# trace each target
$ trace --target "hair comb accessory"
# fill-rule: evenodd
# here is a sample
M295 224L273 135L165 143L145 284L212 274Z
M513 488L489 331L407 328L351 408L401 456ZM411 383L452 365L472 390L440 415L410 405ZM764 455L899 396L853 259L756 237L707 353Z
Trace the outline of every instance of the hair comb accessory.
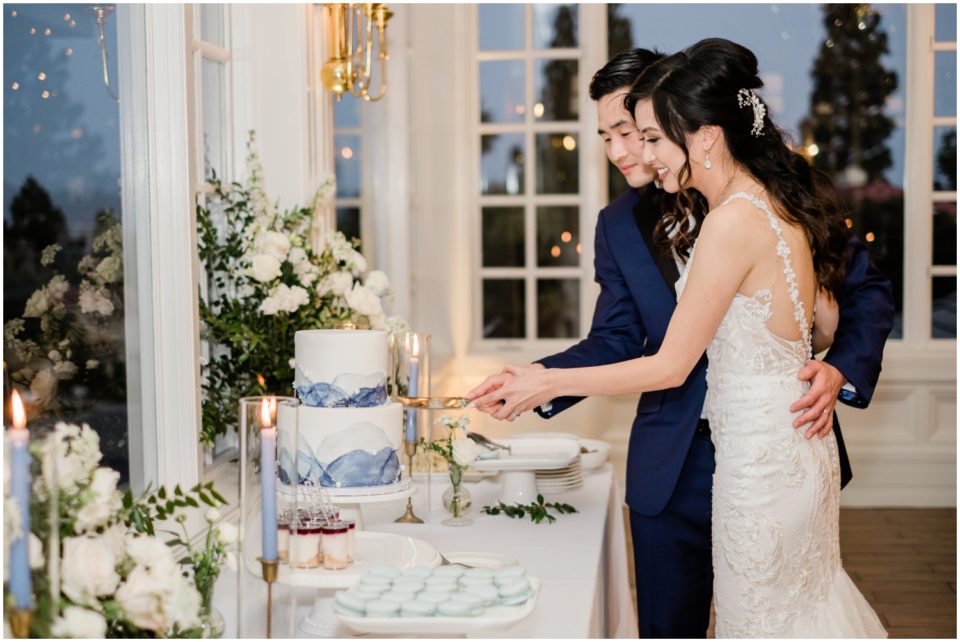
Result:
M737 94L738 103L740 108L750 105L752 107L754 115L754 121L751 130L751 134L757 138L763 133L764 119L766 112L766 108L756 93L749 89L744 88L739 90Z

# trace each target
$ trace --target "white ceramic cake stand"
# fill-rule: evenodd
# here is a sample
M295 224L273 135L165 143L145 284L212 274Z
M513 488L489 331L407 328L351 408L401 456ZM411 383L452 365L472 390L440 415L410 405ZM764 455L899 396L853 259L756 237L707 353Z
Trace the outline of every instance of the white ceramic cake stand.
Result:
M356 550L354 562L344 570L328 570L321 567L309 569L297 569L281 563L278 570L277 582L289 586L319 589L311 612L301 621L300 628L306 633L316 637L331 638L348 637L334 610L334 596L336 591L350 587L357 583L372 565L387 564L402 569L417 565L423 565L433 568L440 564L441 558L438 552L429 544L419 539L395 534L360 531L356 533ZM249 524L250 539L245 545L244 563L248 571L256 577L261 577L261 565L256 556L261 547L261 532L258 518Z
M580 456L580 446L576 440L562 439L514 438L496 442L510 447L510 452L500 451L500 458L477 460L470 464L469 468L478 471L495 471L501 473L503 484L500 501L507 503L530 503L537 498L536 470L554 470L562 468L576 461Z
M342 519L349 519L356 521L356 528L361 531L364 527L361 506L367 504L382 503L406 499L417 492L416 488L409 477L405 477L396 483L384 486L358 489L341 489L325 488L327 496L333 503L337 505Z

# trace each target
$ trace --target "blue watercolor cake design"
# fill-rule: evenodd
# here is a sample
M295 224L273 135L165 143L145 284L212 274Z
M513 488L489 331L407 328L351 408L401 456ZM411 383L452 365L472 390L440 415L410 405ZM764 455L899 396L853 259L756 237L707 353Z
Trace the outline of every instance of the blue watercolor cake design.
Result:
M338 488L361 487L391 484L397 481L400 469L398 453L382 430L370 422L358 422L346 429L326 436L314 450L301 433L295 450L293 446L291 431L281 431L279 435L278 452L278 474L282 484L318 484L324 487ZM355 448L358 443L364 444L364 448ZM296 473L294 473L294 460L296 454Z
M297 379L296 392L298 398L305 406L331 408L364 408L384 405L387 400L386 373L376 373L365 375L346 373L338 375L332 382L314 382L297 366Z

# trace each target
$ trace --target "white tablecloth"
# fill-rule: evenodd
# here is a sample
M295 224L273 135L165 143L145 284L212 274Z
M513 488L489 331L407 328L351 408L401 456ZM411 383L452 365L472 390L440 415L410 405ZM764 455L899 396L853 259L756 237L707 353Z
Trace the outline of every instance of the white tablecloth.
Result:
M621 491L612 474L612 467L607 464L597 470L585 471L583 486L560 495L546 497L547 501L563 501L576 507L579 513L570 515L560 515L554 523L533 524L529 519L519 520L482 514L479 507L495 503L499 498L500 484L491 479L468 485L474 502L470 514L475 523L465 527L450 527L439 524L447 516L439 506L440 496L446 485L438 475L430 493L434 508L427 514L423 495L415 500L418 513L428 521L423 525L397 524L393 520L403 512L405 501L362 506L366 530L407 535L426 541L442 553L473 552L499 553L516 559L529 575L541 579L542 586L534 612L523 621L500 631L484 631L481 637L532 638L636 638L638 634L634 603L630 591ZM230 620L236 617L236 606L230 602L235 593L236 579L234 573L224 573L217 589L217 603L228 621L227 637L236 631ZM243 636L261 636L263 629L255 622L263 615L245 613ZM304 609L310 597L304 593Z

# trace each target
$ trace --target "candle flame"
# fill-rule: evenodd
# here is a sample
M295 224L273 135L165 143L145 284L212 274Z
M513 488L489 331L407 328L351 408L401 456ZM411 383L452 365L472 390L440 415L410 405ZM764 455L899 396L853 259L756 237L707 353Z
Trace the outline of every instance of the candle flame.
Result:
M260 412L261 424L262 428L272 428L274 424L274 418L276 414L277 403L275 397L266 397L262 399Z
M262 389L266 389L266 384L265 379L262 375L258 373L256 376L257 381L259 385Z
M11 397L11 411L14 429L24 429L26 426L26 415L24 406L22 400L18 391L13 390Z

